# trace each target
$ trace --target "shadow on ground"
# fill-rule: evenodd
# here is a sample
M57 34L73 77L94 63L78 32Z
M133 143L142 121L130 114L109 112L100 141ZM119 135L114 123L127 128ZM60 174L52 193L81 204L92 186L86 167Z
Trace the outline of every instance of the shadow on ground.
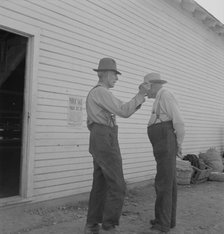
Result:
M63 204L52 204L48 205L41 203L33 205L29 205L9 208L0 208L0 234L82 234L86 218L87 208L87 200L77 202L74 197L74 202L64 200ZM170 234L219 234L223 233L224 227L224 183L220 182L205 182L201 184L182 186L178 186L178 199L177 226L171 230ZM121 234L145 234L150 233L150 229L149 220L153 218L155 194L152 183L144 183L129 189L128 190L124 205L119 228Z

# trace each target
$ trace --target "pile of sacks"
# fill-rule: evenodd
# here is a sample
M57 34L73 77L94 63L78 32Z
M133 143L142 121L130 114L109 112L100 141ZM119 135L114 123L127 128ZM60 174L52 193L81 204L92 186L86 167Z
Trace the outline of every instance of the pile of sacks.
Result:
M185 161L177 157L176 166L177 182L177 184L183 185L187 185L191 183L191 178L193 173L193 169L190 162L189 161Z
M214 148L210 148L204 153L199 153L199 155L198 156L194 154L188 154L183 157L183 160L177 158L177 167L176 165L177 173L177 183L180 184L184 185L192 183L200 183L208 180L215 181L219 181L224 182L224 167L223 160L224 156L223 154L223 158L220 153Z
M193 172L191 178L191 183L201 183L207 181L211 171L213 170L207 165L206 165L204 161L196 155L194 154L188 154L183 157L183 160L189 161L193 169Z
M210 148L204 153L200 153L199 155L199 159L203 160L205 164L209 166L212 170L209 176L209 180L215 181L219 181L224 182L224 169L223 160L221 154L214 148Z

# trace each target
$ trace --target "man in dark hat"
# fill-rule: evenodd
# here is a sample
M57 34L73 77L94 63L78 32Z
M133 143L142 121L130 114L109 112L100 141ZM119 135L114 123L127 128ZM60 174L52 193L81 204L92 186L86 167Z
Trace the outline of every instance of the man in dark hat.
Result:
M149 84L150 88L147 94L149 99L150 98L156 99L153 104L152 113L148 125L148 136L153 148L153 151L157 166L157 171L155 179L156 200L155 205L155 219L149 221L152 225L150 233L168 233L170 229L176 225L176 216L177 194L176 171L176 156L182 157L181 146L183 141L185 132L184 127L184 122L182 117L176 100L172 93L166 89L163 88L163 84L167 83L167 81L161 79L159 73L149 73L144 78L144 82Z
M87 125L90 132L90 140L89 151L92 155L94 168L92 189L90 194L87 218L87 222L85 228L84 234L107 234L118 233L115 226L119 225L119 221L125 196L125 190L126 190L122 166L122 160L118 140L118 128L115 116L117 115L121 117L127 118L133 114L145 100L145 96L148 88L143 84L139 86L139 92L128 102L124 103L113 95L108 89L113 88L118 79L118 74L122 75L117 69L115 60L108 58L102 58L99 63L98 69L93 69L98 73L99 81L97 85L89 92L86 102L87 120ZM99 224L103 225L101 230Z

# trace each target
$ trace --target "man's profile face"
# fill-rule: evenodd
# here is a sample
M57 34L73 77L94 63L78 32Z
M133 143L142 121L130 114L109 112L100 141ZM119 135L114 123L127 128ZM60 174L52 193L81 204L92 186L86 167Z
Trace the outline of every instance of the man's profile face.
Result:
M114 87L116 82L117 82L118 78L117 73L113 71L108 71L107 82L108 88L113 88Z
M144 82L144 85L146 85L148 91L147 92L147 97L149 98L153 98L152 91L152 84L149 82Z
M155 89L154 84L150 83L150 85L147 93L147 97L150 98L155 98L156 97L156 93Z

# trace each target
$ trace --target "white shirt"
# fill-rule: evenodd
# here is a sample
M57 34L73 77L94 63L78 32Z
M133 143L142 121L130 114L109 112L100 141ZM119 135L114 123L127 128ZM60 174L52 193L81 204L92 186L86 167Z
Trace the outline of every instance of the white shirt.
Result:
M184 121L179 109L177 101L171 92L163 88L161 88L158 92L154 101L151 116L148 125L149 126L156 123L167 121L172 121L176 136L177 136L177 142L180 147L182 143L185 135ZM159 119L157 119L156 114L158 112L157 108L159 104Z
M116 123L115 119L115 115L126 118L133 114L135 112L136 112L138 106L144 102L145 100L144 96L138 94L134 97L128 102L125 103L120 100L114 96L110 90L102 83L99 82L96 87L92 89L89 93L87 97L86 103L87 119L87 125L90 125L92 123L97 123L113 127Z

